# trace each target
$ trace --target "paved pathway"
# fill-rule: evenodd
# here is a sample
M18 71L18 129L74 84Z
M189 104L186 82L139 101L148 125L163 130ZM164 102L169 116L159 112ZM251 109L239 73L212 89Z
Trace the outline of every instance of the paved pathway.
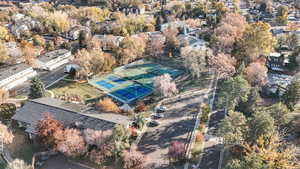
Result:
M224 112L222 111L216 111L211 114L208 131L205 136L206 140L205 144L204 145L204 150L202 158L200 164L200 169L217 169L218 167L220 157L220 153L222 148L222 146L220 143L220 139L217 135L217 130L221 120L224 118Z
M161 104L167 107L168 111L164 113L165 117L158 120L160 123L160 125L156 127L149 127L139 143L138 147L141 152L145 154L149 157L149 163L154 164L153 169L160 169L175 168L170 166L166 157L170 143L173 141L180 141L186 143L186 147L190 139L196 120L196 116L198 112L198 108L199 104L203 102L207 102L207 94L209 91L209 89L204 89L199 92L192 94L183 96L177 99L167 101L167 104ZM184 167L183 166L177 167L181 169Z

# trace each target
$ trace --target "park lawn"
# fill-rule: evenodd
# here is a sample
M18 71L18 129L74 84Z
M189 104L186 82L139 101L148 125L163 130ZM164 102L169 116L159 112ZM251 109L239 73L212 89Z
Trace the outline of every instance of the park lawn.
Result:
M51 91L56 95L54 96L64 96L65 94L72 95L77 95L81 97L82 99L87 100L99 97L103 95L103 92L95 88L87 83L80 83L73 81L62 80L60 81L49 88L47 89Z
M201 77L197 79L193 78L192 77L190 74L185 74L176 79L175 82L180 92L183 92L191 90L199 89L208 88L213 77L212 75L205 73L203 73Z

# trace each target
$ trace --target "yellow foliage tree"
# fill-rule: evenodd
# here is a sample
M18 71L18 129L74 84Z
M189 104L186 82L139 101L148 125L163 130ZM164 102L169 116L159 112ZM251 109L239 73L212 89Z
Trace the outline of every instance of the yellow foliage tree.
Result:
M3 26L0 26L0 40L7 40L9 36L7 28Z
M71 21L68 15L67 14L67 13L60 11L54 11L53 13L49 13L49 14L48 18L47 18L50 25L54 28L55 32L60 33L68 31L70 28Z
M4 42L0 40L0 62L3 62L9 58L9 57L8 53L7 48Z
M110 98L107 97L103 99L98 102L97 105L99 108L105 110L103 111L111 112L120 113L121 111L117 104L114 102L112 102L114 101Z
M257 23L253 23L248 27L247 27L240 41L238 41L237 45L237 49L235 55L240 63L243 61L247 64L248 64L256 60L259 56L264 55L268 55L273 51L275 46L277 43L277 41L270 31L271 27L268 23L260 22L255 22Z

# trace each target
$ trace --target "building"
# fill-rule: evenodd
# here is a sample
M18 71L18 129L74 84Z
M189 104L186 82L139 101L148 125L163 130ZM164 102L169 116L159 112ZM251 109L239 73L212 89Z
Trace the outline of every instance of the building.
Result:
M0 88L7 90L9 90L19 85L37 75L37 72L32 69L33 68L26 64L19 64L17 65L4 67L0 68Z
M206 47L208 43L205 41L201 39L199 39L193 36L182 34L181 34L177 36L178 41L179 39L180 45L181 46L187 47L188 46L194 48L200 49Z
M267 59L267 63L266 63L268 68L271 70L276 71L284 71L285 69L285 59L283 55L280 53L274 52L270 54Z
M110 51L118 47L119 47L120 43L120 42L125 38L121 36L105 35L94 35L94 38L98 39L101 43L102 50L106 51Z
M55 118L63 123L64 127L68 127L77 128L82 130L88 128L99 130L112 130L115 124L122 124L127 126L131 123L130 119L126 116L110 113L101 113L86 105L67 102L52 98L44 97L27 102L24 106L20 108L12 118L13 120L17 121L18 125L25 128L30 137L32 138L37 134L36 128L39 120L43 119L43 113L47 112L51 113Z
M37 62L37 66L39 69L51 71L65 64L70 62L73 58L71 52L65 49L58 49L60 50L55 50L47 53L39 57L38 56Z

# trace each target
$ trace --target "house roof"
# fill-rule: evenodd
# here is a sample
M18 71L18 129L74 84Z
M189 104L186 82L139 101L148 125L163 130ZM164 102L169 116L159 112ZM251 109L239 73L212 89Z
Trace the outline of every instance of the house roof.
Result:
M58 49L60 50L56 50L52 51L40 56L39 58L38 56L38 60L46 63L47 62L51 61L51 60L56 58L69 52L71 52L65 49Z
M8 78L13 75L15 75L15 74L25 70L29 68L30 68L30 66L26 64L22 63L23 64L12 65L14 66L8 66L0 67L0 81L1 81Z
M126 116L119 115L117 114L101 113L85 105L72 103L67 102L52 98L44 97L27 102L12 118L12 119L23 122L29 124L26 130L27 132L35 134L36 133L35 129L39 120L43 118L43 112L49 112L59 121L63 122L64 126L69 126L75 123L80 124L80 127L85 128L89 128L97 130L109 130L113 128L115 124L120 124L127 125L130 123L130 119Z

